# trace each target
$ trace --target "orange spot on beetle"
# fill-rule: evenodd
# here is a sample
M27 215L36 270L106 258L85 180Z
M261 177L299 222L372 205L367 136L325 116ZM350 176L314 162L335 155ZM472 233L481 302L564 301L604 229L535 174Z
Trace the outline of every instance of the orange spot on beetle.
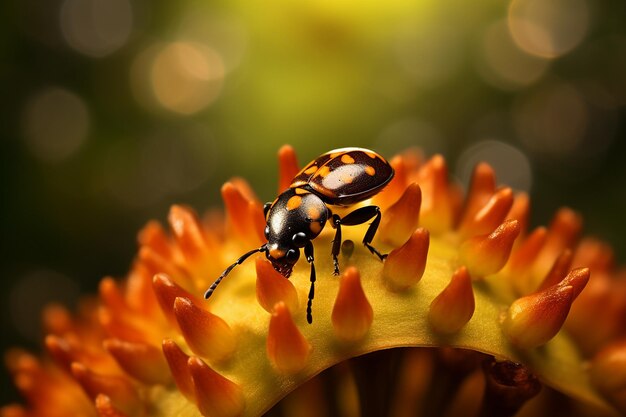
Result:
M304 169L304 173L308 175L315 173L318 169L319 168L315 165L313 165L305 170Z
M317 234L321 232L322 228L322 227L321 223L317 222L312 222L309 227L312 233Z
M316 207L309 207L307 211L307 216L313 221L317 221L320 217L320 212L318 208Z
M327 165L323 166L317 171L317 175L322 176L320 177L325 177L330 173L330 169Z
M343 154L341 158L341 162L345 163L346 164L352 164L355 162L354 158L353 158L348 154Z
M285 255L285 251L278 249L274 248L276 249L271 249L269 252L270 256L274 259L278 259L283 257Z
M296 209L300 206L302 201L302 197L295 195L290 198L287 202L286 206L289 211Z
M376 172L374 167L367 165L364 169L367 174L371 176L374 176Z

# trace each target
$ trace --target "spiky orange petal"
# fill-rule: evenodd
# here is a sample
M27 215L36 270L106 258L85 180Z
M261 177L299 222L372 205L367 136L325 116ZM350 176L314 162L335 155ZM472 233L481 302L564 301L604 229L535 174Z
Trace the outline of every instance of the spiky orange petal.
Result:
M267 354L272 364L279 372L287 374L295 373L303 369L307 362L312 348L310 344L298 329L293 321L291 314L284 302L279 302L274 306L272 315L270 320L266 345Z
M331 318L335 335L342 340L352 342L362 339L367 333L372 323L373 317L373 310L364 292L361 284L359 271L355 267L351 266L345 270L340 280L339 290L333 308Z
M299 171L296 153L291 145L284 145L279 149L278 154L279 170L278 193L280 193L287 189L296 175Z
M386 284L394 291L401 291L410 287L418 283L422 277L425 269L428 253L430 237L428 231L423 228L418 228L402 246L392 251L388 256L383 266L383 270L382 274Z
M290 311L297 311L298 307L298 296L295 288L291 281L286 279L274 269L270 262L261 258L256 258L256 296L259 303L265 310L271 313L276 303L283 301Z
M147 384L166 384L170 382L171 378L168 367L161 350L153 346L143 343L134 343L117 339L108 339L103 342L104 348L113 356L122 369L123 369L131 376Z
M228 324L220 317L195 305L189 298L177 297L174 302L174 313L179 324L182 333L188 345L192 350L195 353L206 358L211 362L218 362L223 361L231 356L236 346L236 340L233 332Z
M386 210L386 214L381 221L379 235L382 240L396 247L405 243L419 224L419 216L421 201L421 191L417 183L411 183L404 191L400 198Z
M490 234L486 235L476 236L465 241L461 246L459 250L460 262L467 267L470 274L473 279L478 279L497 272L506 264L512 249L513 244L519 233L519 223L515 220L507 220Z
M439 333L450 334L458 332L471 318L474 313L475 303L471 279L467 270L465 267L460 267L453 274L450 282L436 298L431 302L428 315L429 321L434 330Z
M235 417L241 415L245 407L245 401L240 387L236 384L216 372L200 359L196 357L190 357L187 363L191 377L193 381L194 391L198 407L203 416L208 417Z
M162 345L163 352L171 372L173 378L180 392L189 400L195 400L194 385L189 369L187 365L189 358L172 339L164 339Z
M95 406L99 417L129 417L116 408L114 406L111 400L108 396L103 394L99 394L95 400Z

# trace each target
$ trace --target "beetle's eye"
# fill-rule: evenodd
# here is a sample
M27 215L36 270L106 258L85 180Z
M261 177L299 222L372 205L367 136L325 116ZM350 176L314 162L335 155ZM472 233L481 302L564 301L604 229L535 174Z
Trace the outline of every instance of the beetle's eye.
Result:
M305 233L303 232L299 232L295 234L294 234L292 238L292 242L298 247L304 247L308 241L308 239Z
M269 226L266 226L264 230L264 235L266 239L269 239L269 234L270 230Z
M298 259L300 255L300 254L299 250L295 249L290 249L286 252L285 256L286 260L291 263L295 263Z

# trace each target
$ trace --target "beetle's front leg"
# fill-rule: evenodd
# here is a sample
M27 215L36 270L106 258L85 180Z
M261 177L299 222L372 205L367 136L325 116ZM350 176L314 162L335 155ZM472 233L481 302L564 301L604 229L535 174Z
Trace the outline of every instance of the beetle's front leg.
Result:
M314 250L312 242L308 241L304 248L304 252L306 257L307 262L309 262L311 266L310 279L310 290L308 295L307 310L307 321L310 325L312 322L312 301L314 297L314 284L316 280L316 273L314 263Z
M332 251L331 251L333 259L334 267L334 275L339 275L339 268L338 255L340 251L341 243L342 239L341 228L341 219L338 215L334 214L332 216L332 227L336 229L335 236L332 242Z

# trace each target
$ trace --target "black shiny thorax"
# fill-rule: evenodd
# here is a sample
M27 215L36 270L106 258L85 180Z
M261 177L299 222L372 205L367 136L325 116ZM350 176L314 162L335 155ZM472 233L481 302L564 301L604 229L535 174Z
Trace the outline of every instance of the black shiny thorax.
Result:
M330 214L323 200L317 195L304 188L290 188L280 194L267 213L266 219L267 223L266 232L268 254L275 259L281 258L290 247L297 247L298 237L293 237L300 233L309 241L317 237L323 228Z

